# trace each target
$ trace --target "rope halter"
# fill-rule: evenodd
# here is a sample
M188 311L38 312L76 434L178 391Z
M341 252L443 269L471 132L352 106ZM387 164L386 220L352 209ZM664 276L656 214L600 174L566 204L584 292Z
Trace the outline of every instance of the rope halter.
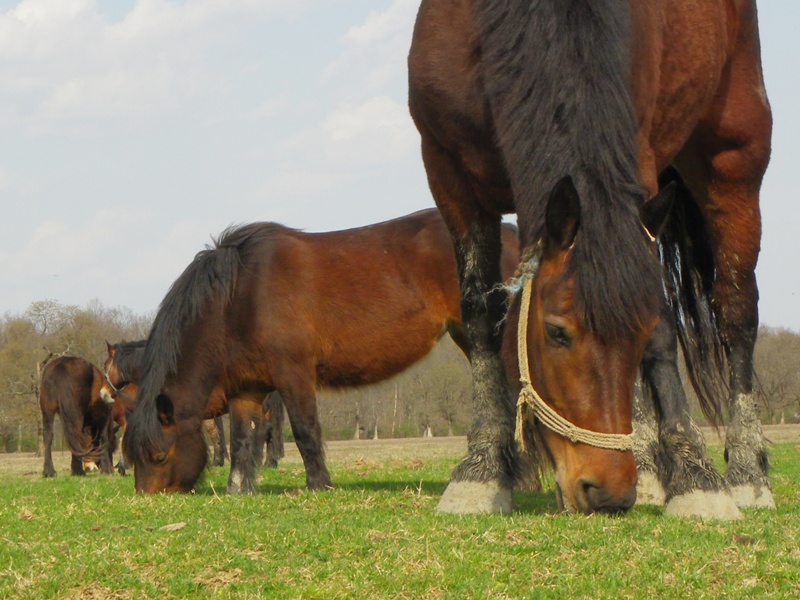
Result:
M522 297L518 325L518 356L521 388L517 405L515 439L522 453L527 451L523 431L525 420L531 416L537 419L549 429L574 443L582 443L599 448L623 451L630 451L633 447L633 434L618 434L597 432L578 427L560 415L541 398L531 384L528 364L527 341L527 328L533 277L530 269L522 278ZM532 258L530 262L535 270L538 265L538 258Z

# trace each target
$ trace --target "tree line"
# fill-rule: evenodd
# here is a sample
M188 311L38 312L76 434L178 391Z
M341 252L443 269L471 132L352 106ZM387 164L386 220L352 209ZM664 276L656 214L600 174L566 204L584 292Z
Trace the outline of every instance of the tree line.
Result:
M147 336L154 314L139 315L126 308L106 308L98 300L81 307L46 300L32 303L22 314L7 314L0 318L0 451L34 451L41 436L41 418L38 401L39 371L46 360L63 355L80 356L101 367L107 355L106 342L143 339ZM466 433L471 418L470 373L468 361L448 336L424 360L398 376L382 383L364 387L322 391L318 397L320 418L325 439L381 438L462 435ZM800 334L783 328L761 327L755 353L758 407L764 423L800 422ZM702 424L699 408L695 407L695 414Z

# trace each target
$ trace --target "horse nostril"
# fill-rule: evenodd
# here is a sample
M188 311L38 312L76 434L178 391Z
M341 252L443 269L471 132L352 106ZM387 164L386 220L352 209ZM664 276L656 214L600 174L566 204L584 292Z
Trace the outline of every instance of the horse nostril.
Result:
M605 487L601 484L591 480L583 479L579 479L576 485L579 506L584 513L600 512L605 513L613 513L624 512L630 509L634 504L636 500L636 490L635 485L630 487L623 495L614 495Z

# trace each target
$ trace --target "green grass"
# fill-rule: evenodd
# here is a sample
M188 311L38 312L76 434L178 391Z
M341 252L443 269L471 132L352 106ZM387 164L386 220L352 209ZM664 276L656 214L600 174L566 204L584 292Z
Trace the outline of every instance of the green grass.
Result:
M131 477L59 477L53 481L31 476L4 476L0 484L0 597L5 598L491 598L795 598L800 596L800 471L795 444L779 444L771 450L776 511L746 510L743 522L682 520L666 517L658 507L636 507L624 517L558 515L552 488L540 494L518 494L519 510L511 516L439 516L434 510L456 460L360 461L331 467L337 490L324 493L305 492L303 471L295 465L264 471L258 496L230 498L223 493L228 468L213 469L194 495L133 496ZM165 525L186 524L171 531Z

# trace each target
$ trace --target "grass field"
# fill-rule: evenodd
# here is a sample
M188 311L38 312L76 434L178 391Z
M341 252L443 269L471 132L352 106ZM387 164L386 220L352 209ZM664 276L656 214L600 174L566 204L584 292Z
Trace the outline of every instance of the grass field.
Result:
M41 479L41 459L21 455L0 458L0 598L654 598L800 598L800 471L796 434L782 435L786 429L767 433L778 442L771 447L776 511L746 510L744 520L730 523L666 518L659 507L637 506L624 517L558 515L552 485L540 494L517 494L518 509L512 516L459 516L435 514L434 508L465 445L463 438L329 443L328 458L337 489L323 493L305 492L302 466L293 447L279 470L263 470L258 496L230 498L224 494L227 467L211 469L195 495L134 496L132 477L105 476L69 477L67 455L56 455L59 478ZM717 461L721 450L718 445L711 447Z

